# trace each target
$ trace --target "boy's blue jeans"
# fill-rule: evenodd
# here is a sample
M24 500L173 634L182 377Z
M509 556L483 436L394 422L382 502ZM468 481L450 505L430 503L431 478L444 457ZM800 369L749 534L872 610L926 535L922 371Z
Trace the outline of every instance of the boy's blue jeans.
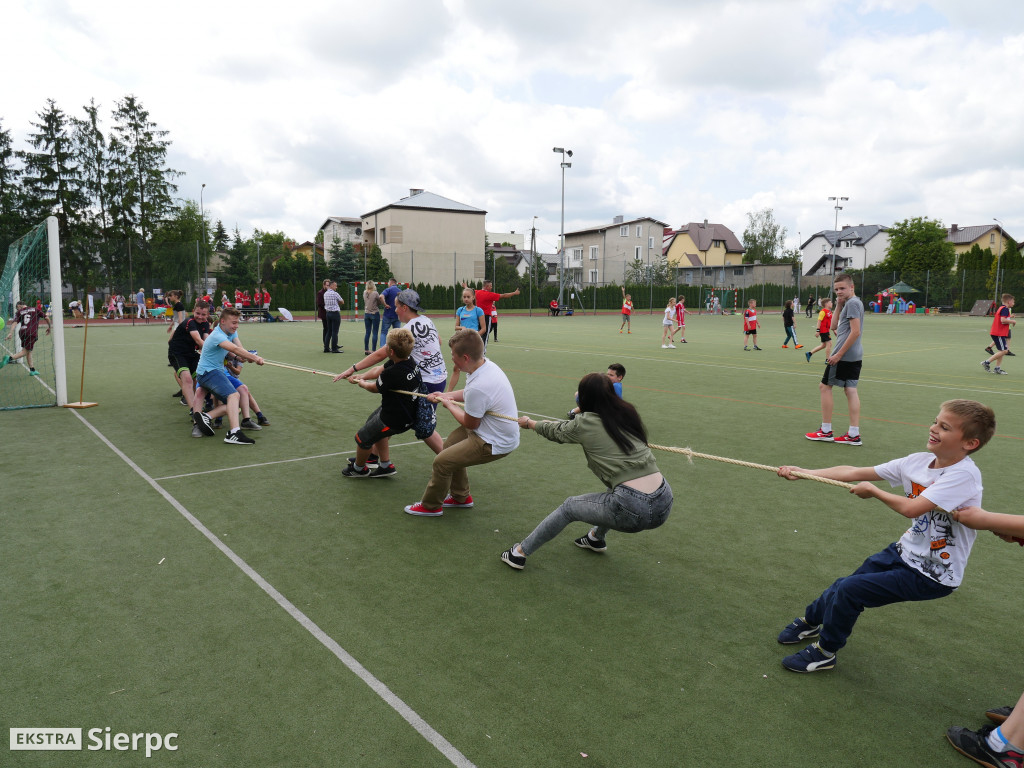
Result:
M851 575L838 579L816 600L807 607L804 619L811 625L822 625L818 644L825 650L834 653L844 646L857 620L864 609L900 602L931 600L950 594L954 589L936 582L907 565L900 556L896 542L884 550L871 556Z
M524 554L529 555L559 534L569 523L577 521L589 523L596 528L595 538L603 540L608 530L630 533L656 528L664 523L670 513L673 501L672 489L665 481L653 493L647 494L625 485L619 485L609 491L587 494L568 498L555 510L549 514L521 544Z

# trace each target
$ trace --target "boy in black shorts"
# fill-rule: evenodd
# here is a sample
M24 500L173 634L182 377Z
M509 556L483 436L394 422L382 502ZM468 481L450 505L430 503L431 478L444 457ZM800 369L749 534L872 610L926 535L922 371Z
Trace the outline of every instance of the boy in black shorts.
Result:
M347 477L385 477L395 474L396 470L389 457L389 436L410 430L416 415L416 405L411 394L400 394L395 391L416 392L421 385L421 377L414 362L410 358L415 342L413 335L407 328L391 329L386 338L389 361L382 366L374 368L359 377L349 379L371 393L381 393L381 406L372 413L364 426L358 430L355 437L357 448L355 459L351 458L341 474ZM377 468L372 470L365 465L372 449L379 458Z
M193 411L194 383L195 375L200 357L199 351L211 330L209 319L210 304L206 301L198 300L195 305L193 315L178 325L168 342L168 361L181 388L181 403Z

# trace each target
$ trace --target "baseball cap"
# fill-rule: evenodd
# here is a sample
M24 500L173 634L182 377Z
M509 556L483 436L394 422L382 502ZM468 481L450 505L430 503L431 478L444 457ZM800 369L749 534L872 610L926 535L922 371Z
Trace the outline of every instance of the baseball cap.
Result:
M413 311L420 312L420 299L419 295L415 290L409 289L404 289L397 294L396 301L403 304Z

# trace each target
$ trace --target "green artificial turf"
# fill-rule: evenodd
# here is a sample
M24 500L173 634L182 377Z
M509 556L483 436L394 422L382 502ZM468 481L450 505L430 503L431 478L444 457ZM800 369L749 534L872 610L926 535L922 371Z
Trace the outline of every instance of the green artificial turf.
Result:
M84 396L100 405L85 411L46 409L0 413L4 447L0 550L0 727L75 727L179 734L177 752L118 754L123 763L201 766L447 766L451 762L185 518L183 508L476 766L842 766L964 765L942 736L949 724L980 725L986 708L1015 702L1022 686L1013 579L1024 552L987 534L979 536L962 590L940 601L866 611L833 672L801 676L782 670L776 634L832 581L899 537L907 522L881 505L816 482L785 482L768 472L661 452L656 455L677 499L668 523L654 532L609 536L609 551L596 555L571 545L584 526L570 528L513 572L497 558L568 495L601 490L579 451L523 432L521 448L500 462L469 470L476 507L425 520L403 514L427 484L432 453L409 434L392 438L396 477L355 481L339 475L358 429L380 399L342 381L278 368L246 366L243 376L272 423L250 448L191 438L185 409L174 400L162 326L90 326ZM781 317L763 317L762 352L743 352L740 317L689 317L686 346L660 349L660 315L635 315L632 334L618 334L618 316L504 317L488 355L510 375L521 412L564 416L580 376L615 361L626 365L625 394L648 424L651 442L768 465L874 464L925 448L927 428L944 399L970 396L996 408L998 436L975 457L984 477L986 508L1016 513L1024 367L1007 358L1008 377L985 375L978 364L988 337L984 318L869 316L865 322L862 448L813 443L802 436L818 427L821 356L808 365L801 351L781 349ZM361 359L362 323L342 324L345 355L323 355L315 323L242 325L241 340L270 360L339 371ZM90 752L6 752L0 765L102 765L114 759ZM82 331L68 328L69 381L80 381ZM834 425L846 431L846 400L837 393ZM809 350L811 322L798 318L797 330ZM84 423L88 423L138 467L141 476ZM436 315L444 339L453 323Z

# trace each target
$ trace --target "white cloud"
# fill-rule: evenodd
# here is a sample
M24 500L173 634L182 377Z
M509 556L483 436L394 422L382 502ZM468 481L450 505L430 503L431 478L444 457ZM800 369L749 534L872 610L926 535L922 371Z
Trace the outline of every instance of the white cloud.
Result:
M197 198L203 182L205 208L230 227L279 230L306 240L327 215L359 215L422 187L487 210L489 230L527 230L535 215L546 242L554 244L559 229L561 174L552 145L574 149L573 167L566 174L566 228L571 229L625 216L650 215L675 225L708 218L743 232L747 212L770 205L794 242L834 223L828 195L849 195L845 223L885 223L922 214L965 225L1001 217L1012 234L1024 234L1024 215L1013 212L1024 180L1024 145L1016 138L1023 113L1015 82L1022 68L1024 5L1001 0L968 7L955 0L736 0L732 2L636 0L627 7L573 0L508 3L471 0L387 0L377 3L180 2L173 10L112 0L37 3L15 0L4 19L18 34L8 37L7 61L26 61L25 75L0 82L3 126L20 141L49 96L70 114L95 97L107 115L117 99L133 92L173 142L170 164L188 173L179 182L181 196Z

